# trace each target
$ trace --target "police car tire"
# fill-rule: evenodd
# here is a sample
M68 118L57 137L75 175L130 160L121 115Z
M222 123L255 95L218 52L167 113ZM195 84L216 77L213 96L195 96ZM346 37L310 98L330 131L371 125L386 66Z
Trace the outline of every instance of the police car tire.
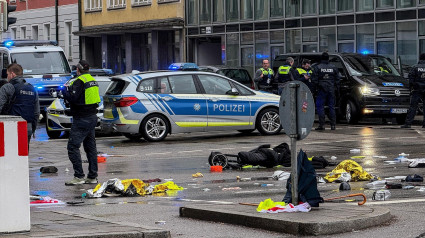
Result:
M124 136L129 139L133 141L135 141L140 140L143 136L141 134L137 133L123 133Z
M277 120L279 124L279 128L276 129L272 131L267 130L267 128L264 128L262 125L262 118L267 114L277 114L278 116L279 112L278 109L274 108L266 108L259 113L256 120L256 129L263 135L273 135L277 134L281 131L282 127L280 123L280 118Z
M165 138L168 134L170 130L170 126L166 117L160 114L151 114L153 115L149 115L142 121L140 130L144 139L151 142L156 142L164 140ZM161 124L160 126L164 128L159 137L153 137L149 134L147 130L149 120L151 122L153 118L153 121L158 121L159 124ZM157 126L159 126L158 125L154 125Z
M46 132L49 138L52 139L56 139L60 138L60 137L62 133L62 131L52 131L48 129L48 123L46 120Z

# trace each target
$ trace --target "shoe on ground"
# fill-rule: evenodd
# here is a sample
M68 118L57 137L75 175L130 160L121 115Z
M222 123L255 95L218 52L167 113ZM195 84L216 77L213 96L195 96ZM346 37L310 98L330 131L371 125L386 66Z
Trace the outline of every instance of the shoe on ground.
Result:
M84 184L85 183L85 179L84 178L80 178L74 177L72 180L65 182L65 185L68 186L72 186L80 184Z
M88 178L86 178L84 183L87 184L98 184L98 179L96 178L92 179Z
M407 124L400 126L400 128L411 128L411 125L405 125Z
M335 130L336 129L334 125L332 127L331 125L331 130Z
M326 129L322 126L318 126L320 127L315 128L315 130L320 131L322 131Z

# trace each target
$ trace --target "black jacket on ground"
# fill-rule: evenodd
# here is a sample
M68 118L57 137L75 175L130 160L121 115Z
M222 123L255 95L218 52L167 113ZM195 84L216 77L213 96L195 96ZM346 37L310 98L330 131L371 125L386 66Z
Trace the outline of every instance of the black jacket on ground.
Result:
M262 145L257 148L252 150L248 152L238 152L238 163L242 165L246 165L261 166L271 168L278 165L282 165L288 167L289 167L291 162L290 158L291 158L289 147L286 143L283 143L270 150L270 145Z

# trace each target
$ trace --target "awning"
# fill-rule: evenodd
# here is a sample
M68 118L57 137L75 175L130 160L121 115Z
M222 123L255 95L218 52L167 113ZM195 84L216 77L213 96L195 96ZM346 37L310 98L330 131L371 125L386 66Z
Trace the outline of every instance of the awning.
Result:
M121 33L141 31L154 30L168 29L172 29L172 27L179 27L179 28L184 26L184 22L183 18L170 18L168 19L164 19L145 21L126 23L111 24L103 25L82 27L80 31L73 32L73 34L80 36L96 35L101 34Z

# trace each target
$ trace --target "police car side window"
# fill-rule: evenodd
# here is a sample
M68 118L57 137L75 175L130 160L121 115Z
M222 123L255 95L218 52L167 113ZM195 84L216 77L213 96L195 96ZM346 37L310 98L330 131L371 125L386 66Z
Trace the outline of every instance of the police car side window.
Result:
M155 79L145 79L141 81L137 90L138 91L145 93L154 93L155 91Z
M207 94L211 94L226 95L227 92L231 91L231 86L228 80L223 78L211 75L198 75L198 77L206 93Z
M159 84L159 91L158 93L164 94L168 94L172 93L172 91L167 77L160 77L159 80L160 81Z
M195 84L193 78L191 74L186 74L188 75L176 75L168 76L169 81L171 86L172 93L177 94L197 94L197 92Z

